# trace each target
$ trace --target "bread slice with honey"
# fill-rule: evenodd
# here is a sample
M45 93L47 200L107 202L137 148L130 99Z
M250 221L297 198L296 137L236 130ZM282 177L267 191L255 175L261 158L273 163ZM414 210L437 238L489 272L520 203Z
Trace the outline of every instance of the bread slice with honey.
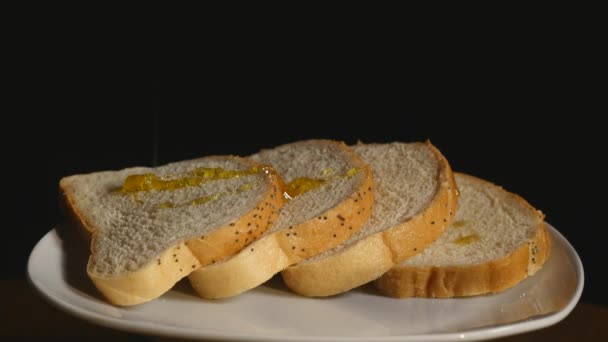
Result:
M288 268L282 272L283 279L289 288L295 292L307 296L327 296L337 294L374 280L398 263L420 252L440 236L451 220L456 210L457 192L450 166L445 158L431 143L360 144L353 147L354 151L373 168L375 183L375 204L370 219L359 232L335 248L308 259Z
M60 187L68 212L91 236L91 252L86 272L100 292L113 304L124 306L142 303L158 297L168 290L179 280L198 268L236 253L251 242L239 237L248 235L253 238L262 234L275 219L284 202L282 182L274 169L244 158L225 156L211 156L198 159L173 163L154 168L137 167L116 171L108 171L69 176L60 180ZM257 217L262 209L265 217Z
M263 236L236 255L226 260L197 270L189 275L192 286L202 297L210 299L234 296L260 285L288 266L337 246L358 231L370 215L373 202L373 179L371 170L352 150L342 143L324 140L310 140L292 143L262 151L250 158L262 163L273 165L287 184L287 194L291 198L280 211L279 216L272 228ZM239 238L256 238L255 234L247 232L234 237ZM256 215L266 217L269 213L265 210L260 210Z
M394 297L426 297L443 298L475 295L498 292L509 288L538 271L550 254L551 242L542 213L536 210L519 196L508 192L497 186L475 177L457 173L456 181L461 192L457 214L455 219L443 235L420 254L405 261L392 269L375 281L375 286L384 294Z

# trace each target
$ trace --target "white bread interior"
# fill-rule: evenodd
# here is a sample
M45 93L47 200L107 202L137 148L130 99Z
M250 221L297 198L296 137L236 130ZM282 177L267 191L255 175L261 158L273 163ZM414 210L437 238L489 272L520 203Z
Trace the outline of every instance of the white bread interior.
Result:
M373 177L370 169L352 150L342 143L323 140L309 140L284 145L268 150L264 150L250 158L259 162L274 166L287 184L301 177L325 181L322 185L294 197L282 208L276 223L265 235L233 257L218 263L204 267L190 274L189 278L193 287L201 297L209 299L223 298L237 295L261 284L290 265L334 247L346 240L357 232L370 215L373 202Z
M543 265L550 255L551 243L542 212L536 210L522 198L488 182L475 177L457 173L456 181L461 192L456 218L442 236L421 253L401 263L375 281L375 285L382 293L394 297L421 297L444 298L477 295L502 291L513 286L534 273Z
M295 292L307 296L327 296L341 293L374 280L399 262L418 253L440 236L444 229L451 220L456 210L457 191L449 163L431 143L360 144L352 148L373 168L375 183L375 204L370 219L359 232L337 247L288 268L282 272L283 279L289 288Z
M260 206L266 203L272 203L276 215L283 202L281 181L272 168L265 168L249 159L227 156L211 156L198 159L173 163L155 168L136 167L117 171L108 171L65 177L59 182L68 213L91 235L91 253L87 268L87 273L101 293L112 303L118 305L134 305L156 298L168 290L179 280L206 263L208 259L221 258L240 250L248 243L234 239L234 231L246 229L242 226L248 223L247 217ZM235 171L257 170L253 172L246 172L239 176L225 179L214 179L195 186L187 186L170 190L150 190L130 192L121 191L127 177L133 175L154 174L164 180L172 180L188 177L199 168L217 168ZM187 241L195 241L206 235L216 249L188 248ZM260 235L268 228L268 221L257 222Z

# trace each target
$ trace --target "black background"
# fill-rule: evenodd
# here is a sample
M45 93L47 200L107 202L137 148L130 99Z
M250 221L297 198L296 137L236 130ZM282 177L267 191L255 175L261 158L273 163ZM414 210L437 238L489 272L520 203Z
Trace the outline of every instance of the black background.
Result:
M1 248L4 261L2 277L6 279L24 277L27 257L37 241L62 218L56 204L58 180L65 175L138 165L152 165L210 154L247 154L282 143L309 138L327 138L355 142L419 141L429 139L445 154L454 169L485 178L521 195L546 214L547 218L573 245L583 260L586 279L583 301L608 305L606 284L602 277L606 257L604 191L605 128L595 117L606 112L597 110L589 101L598 93L577 77L545 70L541 73L519 72L514 68L497 72L480 69L473 80L465 71L457 75L431 75L423 81L410 81L403 75L397 78L378 70L386 79L344 71L321 78L307 75L308 69L268 80L260 70L255 76L232 70L208 83L204 77L185 86L175 80L157 80L101 75L71 76L66 80L39 78L40 86L23 99L21 109L12 111L3 128L3 144L8 163L4 165L5 211L10 219L4 228L7 248Z

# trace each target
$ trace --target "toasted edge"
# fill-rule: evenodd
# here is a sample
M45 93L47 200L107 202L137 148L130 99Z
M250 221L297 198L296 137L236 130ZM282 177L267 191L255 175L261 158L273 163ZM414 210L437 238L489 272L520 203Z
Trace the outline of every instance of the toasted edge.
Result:
M445 298L477 295L500 292L513 286L538 271L550 256L551 248L551 240L544 219L544 215L535 209L521 197L515 194L506 192L516 200L524 203L528 208L536 213L540 220L535 236L529 241L525 242L511 253L504 257L479 264L468 266L446 266L442 267L430 266L426 267L398 266L393 268L374 282L375 287L382 293L388 296L400 298L409 297L420 297ZM488 184L492 183L471 176L465 175Z
M360 158L345 145L341 144L353 156L354 164L358 166L365 175L363 180L357 191L353 192L347 199L317 217L266 236L248 247L232 258L222 263L216 264L201 268L190 274L189 278L193 287L200 296L207 299L216 299L230 297L240 294L261 284L279 272L291 265L335 247L349 238L360 229L370 216L374 198L373 190L374 184L372 171Z
M396 264L420 252L440 236L454 217L456 209L458 192L452 171L446 158L428 140L427 144L439 160L439 186L433 198L427 207L404 223L367 237L348 248L335 254L313 262L303 262L290 267L282 272L282 277L287 286L293 291L304 296L329 296L344 292L378 278Z

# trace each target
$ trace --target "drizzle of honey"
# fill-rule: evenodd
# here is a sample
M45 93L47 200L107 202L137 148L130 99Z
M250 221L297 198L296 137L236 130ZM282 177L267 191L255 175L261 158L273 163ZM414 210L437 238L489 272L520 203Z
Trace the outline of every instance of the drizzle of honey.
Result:
M199 205L207 203L211 201L217 200L227 194L227 192L223 192L225 193L216 193L212 195L201 197L194 200L189 203L194 206Z
M160 204L157 206L160 208L173 208L175 206L174 203L170 202L164 202Z
M322 175L327 176L328 176L334 173L335 172L334 169L330 168L325 168L327 169L323 170Z
M479 235L475 234L471 234L471 235L464 236L457 239L452 242L459 245L467 245L477 241L480 239Z
M322 185L326 181L323 179L316 179L305 177L299 177L290 182L286 187L286 191L288 195L292 198L305 192L315 189Z
M463 220L458 220L460 221L456 221L452 223L452 226L456 228L459 228L465 226L467 222Z
M197 198L187 203L189 205L195 206L204 204L213 201L217 200L229 194L234 193L239 193L251 190L253 187L254 183L246 183L241 186L235 191L228 191L214 194ZM158 205L157 208L161 209L168 208L173 208L177 206L172 202L165 202Z
M174 190L192 186L197 186L206 182L216 180L236 178L257 173L261 170L256 166L245 170L230 170L219 168L198 168L194 170L186 176L174 179L166 180L152 173L133 175L128 176L123 183L122 190L123 193L129 193L142 191L157 190L163 191L166 190Z
M229 170L221 168L198 168L191 172L195 175L207 180L215 180L237 178L246 175L251 175L259 172L260 168L256 166L245 170Z
M174 190L193 186L197 186L209 181L236 178L243 176L255 174L264 169L257 166L244 170L229 170L221 168L197 168L184 177L172 179L165 179L154 174L150 173L131 175L126 178L122 187L121 192L135 194L142 191L156 190L161 191ZM317 179L305 177L299 177L290 182L286 187L286 193L291 198L319 187L329 179ZM202 197L193 200L188 204L193 205L204 204L218 199L230 193L246 191L251 190L253 186L252 182L243 185L236 190ZM354 166L340 177L352 177L362 170L361 169ZM176 204L169 202L163 202L156 207L161 208L174 208ZM322 171L323 174L328 176L334 173L333 169L329 168Z
M345 175L348 177L351 177L355 175L359 172L361 171L361 169L357 167L353 167L347 171Z
M253 186L253 183L248 183L244 184L238 188L238 192L242 192L251 190Z
M306 192L317 188L329 180L333 178L333 177L326 179L318 179L306 177L300 177L291 181L286 187L286 192L290 199L292 198ZM336 177L351 177L361 171L361 168L353 167L347 171L344 175ZM330 175L334 173L334 170L330 168L323 170L322 175Z

